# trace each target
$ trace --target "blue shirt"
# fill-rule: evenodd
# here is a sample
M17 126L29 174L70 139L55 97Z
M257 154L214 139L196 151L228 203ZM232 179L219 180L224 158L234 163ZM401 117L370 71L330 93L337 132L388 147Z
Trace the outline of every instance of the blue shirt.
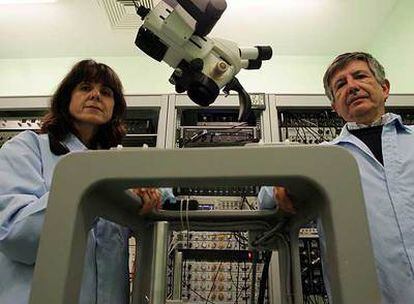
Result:
M39 135L30 131L24 131L3 145L0 152L0 304L28 304L30 289L39 241L44 219L53 172L56 164L60 158L50 151L47 133ZM129 235L129 229L103 219L98 218L89 234L85 256L85 264L79 303L96 304L129 303L128 239ZM79 139L73 135L69 135L63 143L67 146L70 151L83 151L87 149ZM169 190L162 192L163 199L171 198L172 194Z
M389 113L386 117L381 137L384 166L379 162L367 146L349 132L345 125L341 133L335 140L327 144L332 144L344 147L354 156L358 164L366 207L379 285L382 296L382 303L393 304L403 304L414 303L414 128L403 124L400 116ZM261 207L265 209L274 208L275 204L271 187L263 187L259 194L259 200ZM323 232L322 231L321 244L324 248ZM328 270L330 266L325 264Z

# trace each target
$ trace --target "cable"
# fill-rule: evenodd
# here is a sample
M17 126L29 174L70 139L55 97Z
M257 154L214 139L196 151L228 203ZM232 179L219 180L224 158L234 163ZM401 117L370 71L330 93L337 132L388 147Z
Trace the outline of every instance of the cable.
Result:
M184 232L185 229L184 223L183 212L183 200L181 200L180 203L180 219L181 227Z
M235 303L238 304L239 292L239 282L240 266L238 261L237 263L237 270L236 285L236 299Z
M207 298L206 298L202 295L190 287L188 287L188 289L195 293L197 295L202 299L200 300L206 301L206 304L211 303L211 304L215 304L215 302L213 302Z
M206 304L208 303L207 300L208 301L211 294L215 286L215 282L217 278L220 268L220 267L222 264L222 262L220 262L217 268L217 270L212 281L212 285L208 294L206 301Z
M318 124L312 122L308 120L303 118L299 118L299 121L301 121L314 126L314 127L318 127L319 128Z
M190 231L190 227L189 214L189 206L190 202L189 204L190 199L188 195L187 197L186 202L186 218L187 230Z
M189 230L184 229L186 228L184 222L184 217L183 212L184 212L183 208L184 200L181 200L180 203L180 221L183 235L185 232L186 234L186 242L187 250L189 247ZM186 215L186 223L188 226L189 227L188 215L188 211L187 211L185 217ZM187 200L186 209L188 210L188 202Z
M263 253L264 258L264 262L259 288L259 292L257 304L264 304L266 288L268 280L270 263L271 259L272 253L271 251L267 251Z
M286 276L286 289L287 303L292 303L292 298L291 275L292 268L291 267L291 262L290 258L291 258L290 254L291 250L290 251L290 246L284 235L277 233L275 236L282 240L282 242L285 246L286 256L286 263L287 267Z
M197 141L202 138L207 137L209 134L211 137L210 141L212 142L213 137L216 135L213 131L215 130L202 129L202 130L194 134L189 138L183 140L182 145L181 147L185 147L187 144L196 142ZM241 127L248 124L246 123L248 122L242 122L232 126L224 128L220 128L218 127L215 129L224 130L229 130ZM238 132L236 129L235 132Z
M170 248L168 250L168 256L170 255L175 248L179 242L176 236L176 234L173 234L173 236L170 242Z
M190 229L189 212L189 196L187 196L186 211L186 216L187 232L187 249L189 246L189 237Z
M233 277L231 270L233 266L232 267L232 262L230 262L230 267L231 269L229 271L230 280L232 284L236 289L236 295L239 291L238 286L234 280ZM239 266L239 262L237 262L238 267Z
M243 205L246 197L247 196L243 195L242 194L241 199L239 206L239 209L242 210L243 209Z
M282 227L286 224L287 220L288 219L282 219L281 221L276 224L273 228L265 232L258 235L255 240L252 241L252 245L253 247L257 247L261 245L265 244L266 241L268 241L273 238L273 237L278 235Z
M251 304L254 304L255 300L256 278L257 266L258 254L257 250L253 250L252 252L253 256L253 260L251 268L252 270L251 287L252 285L251 292Z
M243 205L246 204L249 208L249 210L255 210L254 206L251 204L249 202L246 195L243 195L242 198L240 207L241 211L243 209Z
M239 127L246 125L248 125L248 123L246 122L242 122L240 123L235 125L228 128L229 129L231 129Z
M244 237L241 232L233 232L234 237L236 240L239 246L240 249L240 246L243 246L243 249L247 247L248 243L248 242L247 238Z
M284 235L283 235L279 232L280 228L284 225L284 223L280 223L277 225L272 229L263 234L258 236L252 243L253 246L256 247L259 245L263 245L265 242L273 237L276 237L280 239L285 246L286 256L286 263L287 267L286 276L286 294L288 298L288 302L286 303L291 303L292 290L291 287L291 274L292 268L291 270L290 250L290 246Z
M314 137L318 140L325 140L324 137L319 134L317 133L319 132L317 132L310 127L303 127L307 130L314 135Z

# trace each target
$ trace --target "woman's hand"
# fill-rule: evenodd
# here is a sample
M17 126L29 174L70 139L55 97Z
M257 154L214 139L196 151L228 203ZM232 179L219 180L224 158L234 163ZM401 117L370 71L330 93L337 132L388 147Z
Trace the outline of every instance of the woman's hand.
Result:
M141 198L143 206L140 212L141 215L146 214L150 212L155 209L156 210L160 209L161 207L161 193L159 189L157 188L134 188L129 190Z

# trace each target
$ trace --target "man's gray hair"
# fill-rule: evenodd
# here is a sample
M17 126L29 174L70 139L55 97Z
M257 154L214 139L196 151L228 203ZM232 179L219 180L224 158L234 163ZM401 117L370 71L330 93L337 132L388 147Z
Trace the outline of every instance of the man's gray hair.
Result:
M362 52L353 52L351 53L345 53L338 56L335 59L328 68L325 73L323 78L323 82L326 96L330 99L333 104L334 100L334 94L332 88L330 87L330 83L333 76L336 72L344 68L349 62L358 60L366 62L370 70L373 74L376 79L381 85L385 83L386 80L384 67L370 54Z

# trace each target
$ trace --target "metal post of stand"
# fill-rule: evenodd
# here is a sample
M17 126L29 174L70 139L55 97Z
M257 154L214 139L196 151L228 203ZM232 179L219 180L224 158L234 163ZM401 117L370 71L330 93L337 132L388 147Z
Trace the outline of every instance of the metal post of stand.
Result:
M168 229L169 225L168 222L162 221L160 222L155 222L153 247L154 259L153 257L152 275L149 279L151 280L151 295L149 303L154 304L164 303L166 298L166 279L167 269L168 247Z
M176 252L174 260L174 265L173 282L173 300L179 300L181 299L182 291L182 270L183 256L182 252Z
M137 240L137 253L136 274L132 298L132 303L147 304L157 304L164 303L166 296L166 282L168 250L168 245L169 223L165 221L158 221L154 222L149 222L133 232Z

